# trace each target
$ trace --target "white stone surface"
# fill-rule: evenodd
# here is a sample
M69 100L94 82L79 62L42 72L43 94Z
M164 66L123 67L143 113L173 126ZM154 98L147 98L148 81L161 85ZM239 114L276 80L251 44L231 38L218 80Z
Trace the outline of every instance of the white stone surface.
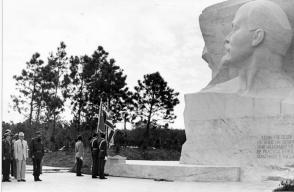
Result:
M245 3L252 1L253 0L229 0L218 4L216 4L205 9L200 16L199 19L200 26L205 43L205 47L203 51L203 58L208 62L209 66L212 70L212 77L214 78L220 68L221 63L221 59L225 53L224 41L225 37L229 34L232 28L232 22L236 12L239 7ZM293 41L283 62L283 68L287 74L294 78L294 41ZM293 0L269 0L278 4L284 11L287 15L291 25L294 30L294 12L293 10L294 4ZM215 81L220 82L227 80L236 73L234 69L230 68L229 70L224 70L223 75L218 77Z
M182 148L181 162L185 164L229 166L234 166L241 167L244 171L247 167L266 166L277 166L282 168L293 164L294 160L294 153L293 149L294 139L294 104L283 104L280 100L260 99L240 96L233 94L209 93L198 93L185 96L186 105L184 114L185 126L185 130L187 139ZM242 171L241 180L250 180L251 178L246 172ZM273 155L270 157L262 157L257 150L268 150L264 152L260 154ZM262 139L266 136L280 137L282 138L268 140ZM278 146L278 140L284 149L272 149ZM267 175L260 175L259 179L274 175L269 174ZM269 141L274 143L264 144Z
M241 180L262 179L273 176L272 172L276 174L278 169L286 172L291 169L294 161L294 74L294 44L291 39L294 35L294 1L290 0L281 1L277 0L266 1L262 0L253 1L249 0L230 0L205 9L200 17L200 24L205 42L203 57L209 64L212 70L212 82L199 93L185 95L185 107L184 116L186 136L187 140L182 148L181 163L186 164L226 166L242 167ZM264 169L261 174L257 172Z
M2 192L51 192L55 191L66 192L92 192L97 191L118 192L160 192L164 191L173 192L209 192L213 191L218 192L266 192L270 191L278 186L279 182L256 182L252 183L228 182L224 183L220 182L213 183L205 182L161 182L145 179L140 179L116 177L110 177L106 180L92 179L90 175L86 175L83 177L76 177L74 173L48 173L41 176L43 180L42 182L34 182L31 174L26 175L27 182L17 182L14 180L10 183L2 183Z
M132 161L134 160L123 163L114 163L110 161L107 162L105 172L113 176L130 177L139 178L160 179L176 181L224 181L229 182L236 181L240 181L240 167L222 166L204 166L181 164L177 161Z

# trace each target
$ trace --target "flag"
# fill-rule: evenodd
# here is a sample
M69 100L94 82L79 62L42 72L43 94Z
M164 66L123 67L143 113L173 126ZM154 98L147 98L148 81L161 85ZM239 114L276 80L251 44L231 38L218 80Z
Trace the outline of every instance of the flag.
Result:
M110 112L106 110L102 109L104 108L104 105L101 100L100 102L99 111L99 116L97 126L97 132L100 132L105 133L107 142L110 142L113 136L114 132L114 128L115 128L111 121L109 120L110 114Z
M111 129L114 129L114 125L107 119L106 118L105 125L106 126Z
M111 143L112 138L114 133L114 125L112 124L110 120L106 119L105 121L105 125L107 133L107 142Z
M115 132L117 132L112 129L109 129L108 131L109 145L109 146L114 145L114 140Z
M97 126L97 132L99 132L106 133L104 121L105 116L104 118L104 113L102 105L102 100L100 101L99 114Z

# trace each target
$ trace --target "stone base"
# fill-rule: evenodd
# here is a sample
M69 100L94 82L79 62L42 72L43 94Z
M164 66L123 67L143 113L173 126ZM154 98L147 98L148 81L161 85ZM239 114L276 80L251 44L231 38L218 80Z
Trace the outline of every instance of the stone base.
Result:
M294 161L294 132L293 128L294 122L294 105L277 99L265 98L257 98L241 96L236 94L214 93L205 93L202 92L198 93L185 95L185 110L184 115L185 123L186 141L182 148L181 159L181 163L186 164L226 166L246 167L257 166L277 166L281 167L290 164Z
M129 161L119 163L113 157L108 159L105 168L105 172L112 176L129 177L138 178L155 179L159 180L186 181L213 182L235 182L240 181L240 172L241 172L239 167L219 166L204 166L181 164L176 161ZM115 160L118 163L114 163Z

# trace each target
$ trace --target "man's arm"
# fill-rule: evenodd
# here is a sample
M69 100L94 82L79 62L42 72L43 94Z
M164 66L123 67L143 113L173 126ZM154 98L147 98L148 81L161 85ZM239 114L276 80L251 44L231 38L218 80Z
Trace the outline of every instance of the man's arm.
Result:
M78 143L76 141L75 146L75 154L79 151L78 147Z
M106 154L107 156L106 148L107 150L106 140L102 140L100 144L100 148L99 146L100 150L100 153L102 158L105 158Z
M17 143L19 142L15 141L14 144L14 155L17 160L17 153L18 152Z
M2 157L4 161L5 159L5 141L3 141L2 144Z
M41 142L42 150L41 148L42 152L42 158L44 156L45 152L44 148L44 144L42 143Z
M28 146L27 141L25 141L26 149L26 157L29 157L28 154L29 156L28 152L30 151Z
M83 143L81 143L82 155L83 158L84 156L84 151L85 151Z
M34 158L34 137L30 143L30 147L28 148L30 148L29 153L30 151L30 158Z

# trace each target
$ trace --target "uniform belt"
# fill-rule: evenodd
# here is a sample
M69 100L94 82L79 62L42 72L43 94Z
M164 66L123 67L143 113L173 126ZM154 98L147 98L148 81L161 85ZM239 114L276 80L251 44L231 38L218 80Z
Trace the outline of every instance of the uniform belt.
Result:
M93 150L98 150L98 148L93 148Z

